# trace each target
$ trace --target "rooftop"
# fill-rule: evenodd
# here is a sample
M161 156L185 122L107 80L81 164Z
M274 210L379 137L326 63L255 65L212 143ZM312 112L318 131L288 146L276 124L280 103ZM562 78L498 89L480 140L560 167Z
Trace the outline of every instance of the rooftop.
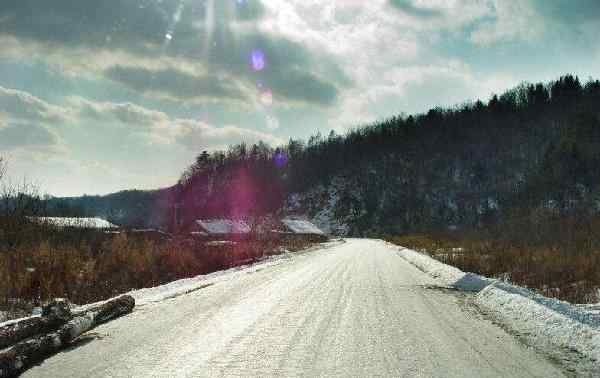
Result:
M209 234L248 234L251 230L248 224L241 220L219 219L210 219L208 220L196 220L196 224L200 226L203 230Z
M306 220L297 218L291 218L290 217L282 219L282 222L291 232L299 234L309 234L324 235L323 231L322 231L312 223Z
M94 217L95 218L63 217L29 217L29 219L40 224L44 224L53 226L58 227L66 227L88 229L114 229L119 227L103 219Z

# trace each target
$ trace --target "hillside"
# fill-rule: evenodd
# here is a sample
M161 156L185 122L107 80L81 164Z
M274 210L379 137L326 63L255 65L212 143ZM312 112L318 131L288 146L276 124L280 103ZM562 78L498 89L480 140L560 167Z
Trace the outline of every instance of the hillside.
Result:
M316 216L323 223L344 221L346 233L353 235L392 233L471 226L494 221L511 210L551 208L562 214L584 211L594 199L598 155L593 146L600 131L595 105L600 95L600 83L591 81L582 86L577 78L566 76L548 84L524 85L492 98L485 104L480 101L451 109L432 109L427 114L394 118L350 131L347 135L314 136L306 142L292 141L282 149L272 150L263 145L248 147L243 145L233 147L226 153L203 155L188 169L182 180L184 208L193 212L258 214L279 209L293 192L296 200L288 209ZM267 190L277 192L267 196Z
M166 218L169 214L171 189L167 188L151 191L133 190L118 192L103 196L62 197L50 198L45 201L44 212L51 216L98 216L120 225L131 227L141 227L164 228L167 224Z
M484 102L478 101L449 109L435 108L424 114L396 117L352 130L344 135L315 135L307 141L291 140L287 145L274 149L264 144L231 146L227 151L200 154L197 159L184 173L179 183L172 188L153 192L129 191L102 197L88 197L50 200L52 212L74 209L88 215L104 216L118 223L139 226L172 226L174 203L181 209L181 222L199 216L233 216L252 217L281 211L307 213L326 229L349 235L376 235L477 227L498 222L516 214L520 216L542 210L561 216L594 214L598 206L599 154L595 148L600 138L597 104L600 97L600 82L591 80L583 84L575 77L568 75L550 83L524 84Z

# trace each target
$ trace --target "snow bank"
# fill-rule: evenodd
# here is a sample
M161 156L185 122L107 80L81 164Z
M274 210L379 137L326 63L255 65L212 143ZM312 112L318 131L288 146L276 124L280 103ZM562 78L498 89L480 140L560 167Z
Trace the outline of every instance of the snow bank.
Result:
M597 305L575 305L555 299L547 298L524 288L515 286L498 280L494 280L471 273L466 273L454 267L442 263L419 252L400 247L397 254L424 272L429 274L445 285L468 291L476 291L475 303L486 313L512 331L524 336L532 344L542 347L550 347L577 352L595 362L600 364L600 312Z
M446 286L454 287L461 290L470 291L480 291L487 286L493 283L494 280L472 273L466 273L454 267L442 263L430 257L418 252L408 249L400 247L398 252L400 256L424 272L439 280Z
M514 331L524 334L538 345L543 346L553 345L562 349L575 351L591 359L600 363L600 315L559 300L547 298L525 289L502 282L496 282L480 292L475 298L476 304L481 308Z

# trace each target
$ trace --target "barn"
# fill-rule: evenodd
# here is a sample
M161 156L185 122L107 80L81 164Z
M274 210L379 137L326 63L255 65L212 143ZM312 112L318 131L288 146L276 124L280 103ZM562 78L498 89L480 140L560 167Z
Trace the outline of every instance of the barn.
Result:
M251 228L244 220L222 219L200 219L193 222L192 226L190 227L189 232L194 238L209 241L220 241L227 240L234 241L245 240L249 238L251 234Z
M280 237L284 237L288 239L299 239L314 242L322 242L328 240L328 236L313 223L303 218L297 217L286 217L281 220L282 229L280 232Z

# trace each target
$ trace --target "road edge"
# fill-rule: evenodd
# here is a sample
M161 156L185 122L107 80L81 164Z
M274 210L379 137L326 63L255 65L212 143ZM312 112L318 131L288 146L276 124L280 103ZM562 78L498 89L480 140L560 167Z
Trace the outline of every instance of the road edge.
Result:
M531 345L545 349L550 348L560 352L567 351L571 354L575 353L589 360L589 367L585 369L586 373L600 374L600 315L563 301L542 296L527 289L494 279L463 271L455 267L440 262L425 254L383 241L396 250L399 256L420 270L438 280L441 284L461 290L474 292L474 303L483 312L508 330L518 335Z

